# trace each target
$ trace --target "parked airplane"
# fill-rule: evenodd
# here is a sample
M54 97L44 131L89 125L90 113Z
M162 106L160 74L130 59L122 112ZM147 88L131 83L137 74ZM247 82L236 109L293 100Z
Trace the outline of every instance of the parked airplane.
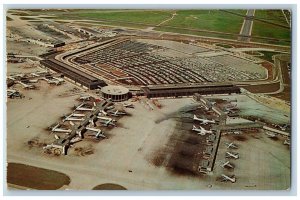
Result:
M47 79L47 82L50 84L60 85L62 83L60 81L51 79Z
M203 123L204 125L210 123L215 123L215 120L202 119L197 117L198 116L194 115L193 119L197 121L200 121L202 125Z
M290 140L285 140L283 144L286 145L290 145Z
M17 97L22 98L23 96L24 95L20 95L22 94L16 90L8 89L7 90L7 97L9 98L13 98Z
M75 113L71 113L71 114L67 116L63 119L63 123L65 121L82 121L85 119L81 118L73 118L74 114ZM75 115L77 115L76 113Z
M64 82L64 79L63 78L53 77L53 79L54 79L60 82L60 83Z
M92 108L90 108L82 107L86 104L84 103L80 104L79 106L75 107L75 110L80 111L93 111L96 109Z
M277 134L269 132L265 132L267 136L272 138L277 136L275 135Z
M91 131L96 132L95 137L96 138L98 139L99 137L106 138L106 137L102 132L102 130L88 127L86 127L86 129Z
M96 117L101 120L100 122L105 126L112 125L113 126L117 126L112 122L116 122L117 121L111 118L103 117L98 117L100 116Z
M228 147L227 148L237 149L238 148L237 145L236 145L233 143L226 143L224 144Z
M88 96L80 96L80 98L78 99L83 100L90 100L91 96L87 95Z
M112 111L108 111L109 115L118 117L118 116L122 115L126 115L127 113L119 111L119 110L114 111L116 112Z
M209 130L205 130L203 127L199 126L201 128L197 128L197 127L193 125L193 126L192 130L198 132L199 135L206 135L208 133L209 134L213 132Z
M29 83L37 83L38 81L38 79L33 79L29 80Z
M124 103L123 106L127 108L134 108L134 105L131 103L127 104L129 103Z
M224 162L220 165L222 168L232 168L233 170L234 166L228 161L226 161Z
M26 84L20 81L16 82L22 85L24 89L34 89L35 88L34 85L32 85Z
M229 176L228 176L224 174L220 175L222 176L222 182L226 182L229 181L233 183L237 182L236 181L235 175Z
M72 131L73 130L67 129L58 128L60 127L60 123L58 123L58 124L54 126L51 130L53 132L58 132L71 133Z
M226 152L226 158L231 158L238 159L239 158L239 154L234 152Z

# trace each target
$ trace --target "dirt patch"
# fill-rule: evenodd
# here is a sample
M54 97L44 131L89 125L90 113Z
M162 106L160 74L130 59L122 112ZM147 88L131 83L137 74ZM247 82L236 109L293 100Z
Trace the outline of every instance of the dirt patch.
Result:
M7 170L7 183L8 183L20 186L39 190L56 190L60 188L65 185L69 185L70 183L70 178L65 174L56 171L40 168L22 164L18 163L8 163Z
M245 136L241 135L234 135L233 138L238 141L246 141L247 139Z
M45 146L47 145L45 141L41 141L39 137L35 137L31 139L27 142L27 144L30 149L34 147L40 147L40 148Z
M111 183L107 183L99 185L98 185L93 188L93 190L127 190L126 188L120 185Z
M278 141L280 139L276 136L274 137L269 137L270 139L274 141Z
M80 147L75 147L74 151L75 153L75 155L80 156L85 156L89 155L94 154L94 149L92 145L88 145Z

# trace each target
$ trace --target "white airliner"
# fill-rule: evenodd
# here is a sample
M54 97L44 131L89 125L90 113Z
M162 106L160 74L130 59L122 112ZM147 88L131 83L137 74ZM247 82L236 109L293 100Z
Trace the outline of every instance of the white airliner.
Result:
M226 147L228 148L237 149L238 148L237 145L236 145L233 143L225 143Z
M26 84L20 81L16 82L22 85L24 89L34 89L35 88L34 85L32 85Z
M239 154L234 152L226 152L226 158L231 158L238 159L239 158Z
M103 134L102 130L94 128L86 127L86 129L91 131L95 132L95 136L98 140L99 137L105 138L107 137Z
M236 181L235 175L229 176L228 176L224 174L220 175L222 176L222 182L226 182L229 181L233 183L237 182Z
M202 119L197 117L198 116L194 115L193 119L197 121L200 121L201 123L202 124L215 123L215 120Z
M213 132L210 130L206 130L202 127L200 125L198 129L194 124L192 130L198 132L199 135L206 135L207 133L210 134Z
M80 111L93 111L96 109L92 108L88 108L82 107L86 104L84 103L81 104L75 108L75 110Z
M103 121L99 121L105 126L111 125L114 126L116 125L112 122L116 122L117 121L111 118L103 117L98 116L97 118Z
M220 165L222 168L228 167L226 168L232 168L233 170L234 166L228 161L226 161L224 162Z
M118 116L122 115L126 115L126 113L124 112L122 112L118 110L114 111L116 112L112 111L108 111L109 115L118 117Z

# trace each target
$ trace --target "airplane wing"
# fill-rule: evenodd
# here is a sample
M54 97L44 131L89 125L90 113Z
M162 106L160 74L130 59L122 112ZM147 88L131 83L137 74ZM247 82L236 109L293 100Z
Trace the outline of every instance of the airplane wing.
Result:
M104 124L107 126L111 123L112 119L110 119Z

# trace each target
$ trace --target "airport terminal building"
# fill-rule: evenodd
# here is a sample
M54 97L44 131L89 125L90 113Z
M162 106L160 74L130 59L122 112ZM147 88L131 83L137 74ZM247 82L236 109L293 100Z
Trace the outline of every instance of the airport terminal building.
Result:
M118 102L127 100L129 96L129 89L126 88L126 87L114 85L108 85L110 86L106 86L101 89L102 94L103 98L107 99L111 99L114 102Z

